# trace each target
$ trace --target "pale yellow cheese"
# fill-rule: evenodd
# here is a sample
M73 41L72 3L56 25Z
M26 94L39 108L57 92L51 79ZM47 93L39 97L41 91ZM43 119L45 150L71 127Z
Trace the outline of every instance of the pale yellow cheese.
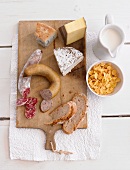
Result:
M84 18L81 18L79 19L64 25L67 35L66 45L70 44L84 37L86 29L86 23Z

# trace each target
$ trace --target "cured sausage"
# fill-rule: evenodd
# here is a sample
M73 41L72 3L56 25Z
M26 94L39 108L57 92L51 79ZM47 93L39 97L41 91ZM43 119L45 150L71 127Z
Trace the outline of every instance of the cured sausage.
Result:
M28 66L25 70L25 74L28 76L38 75L43 76L47 78L51 84L49 88L47 88L51 91L52 95L52 99L55 95L56 96L60 89L60 78L58 74L51 68L43 64L35 64Z

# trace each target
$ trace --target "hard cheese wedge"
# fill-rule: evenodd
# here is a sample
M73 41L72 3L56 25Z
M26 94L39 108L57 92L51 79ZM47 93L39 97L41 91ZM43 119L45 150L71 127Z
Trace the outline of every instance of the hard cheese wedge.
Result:
M83 38L85 34L86 30L86 22L84 18L80 18L80 19L74 21L64 25L65 26L60 27L59 29L62 35L66 45L70 44Z

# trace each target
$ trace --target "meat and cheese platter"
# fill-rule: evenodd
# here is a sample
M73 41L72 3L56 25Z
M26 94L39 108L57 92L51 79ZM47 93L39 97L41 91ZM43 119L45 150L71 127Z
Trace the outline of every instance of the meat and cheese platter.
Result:
M32 21L19 21L18 40L18 72L17 105L17 109L16 128L30 128L39 129L43 130L46 135L46 140L45 149L49 150L56 151L56 144L54 139L54 135L57 130L61 130L68 135L72 133L79 128L87 128L87 99L86 70L86 23L83 17L75 21L68 20Z

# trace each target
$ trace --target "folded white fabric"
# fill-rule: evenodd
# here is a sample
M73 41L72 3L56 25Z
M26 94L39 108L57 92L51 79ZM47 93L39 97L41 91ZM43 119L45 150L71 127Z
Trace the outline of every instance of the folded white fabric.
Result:
M87 94L88 98L88 129L80 129L76 130L73 134L69 135L65 134L60 129L55 135L55 139L57 146L57 150L64 150L68 151L73 152L73 154L67 155L62 154L60 155L44 149L44 146L46 139L44 132L42 130L36 129L16 128L16 113L17 83L17 68L18 46L18 34L14 38L12 45L12 49L11 70L11 80L10 103L10 127L9 132L10 154L10 158L12 159L31 160L35 161L56 160L81 160L94 159L98 159L100 155L100 150L101 128L101 116L102 112L101 105L101 99L93 94L88 90ZM97 36L95 33L87 33L87 69L94 62L98 60L94 55L92 51L92 48L96 40Z

